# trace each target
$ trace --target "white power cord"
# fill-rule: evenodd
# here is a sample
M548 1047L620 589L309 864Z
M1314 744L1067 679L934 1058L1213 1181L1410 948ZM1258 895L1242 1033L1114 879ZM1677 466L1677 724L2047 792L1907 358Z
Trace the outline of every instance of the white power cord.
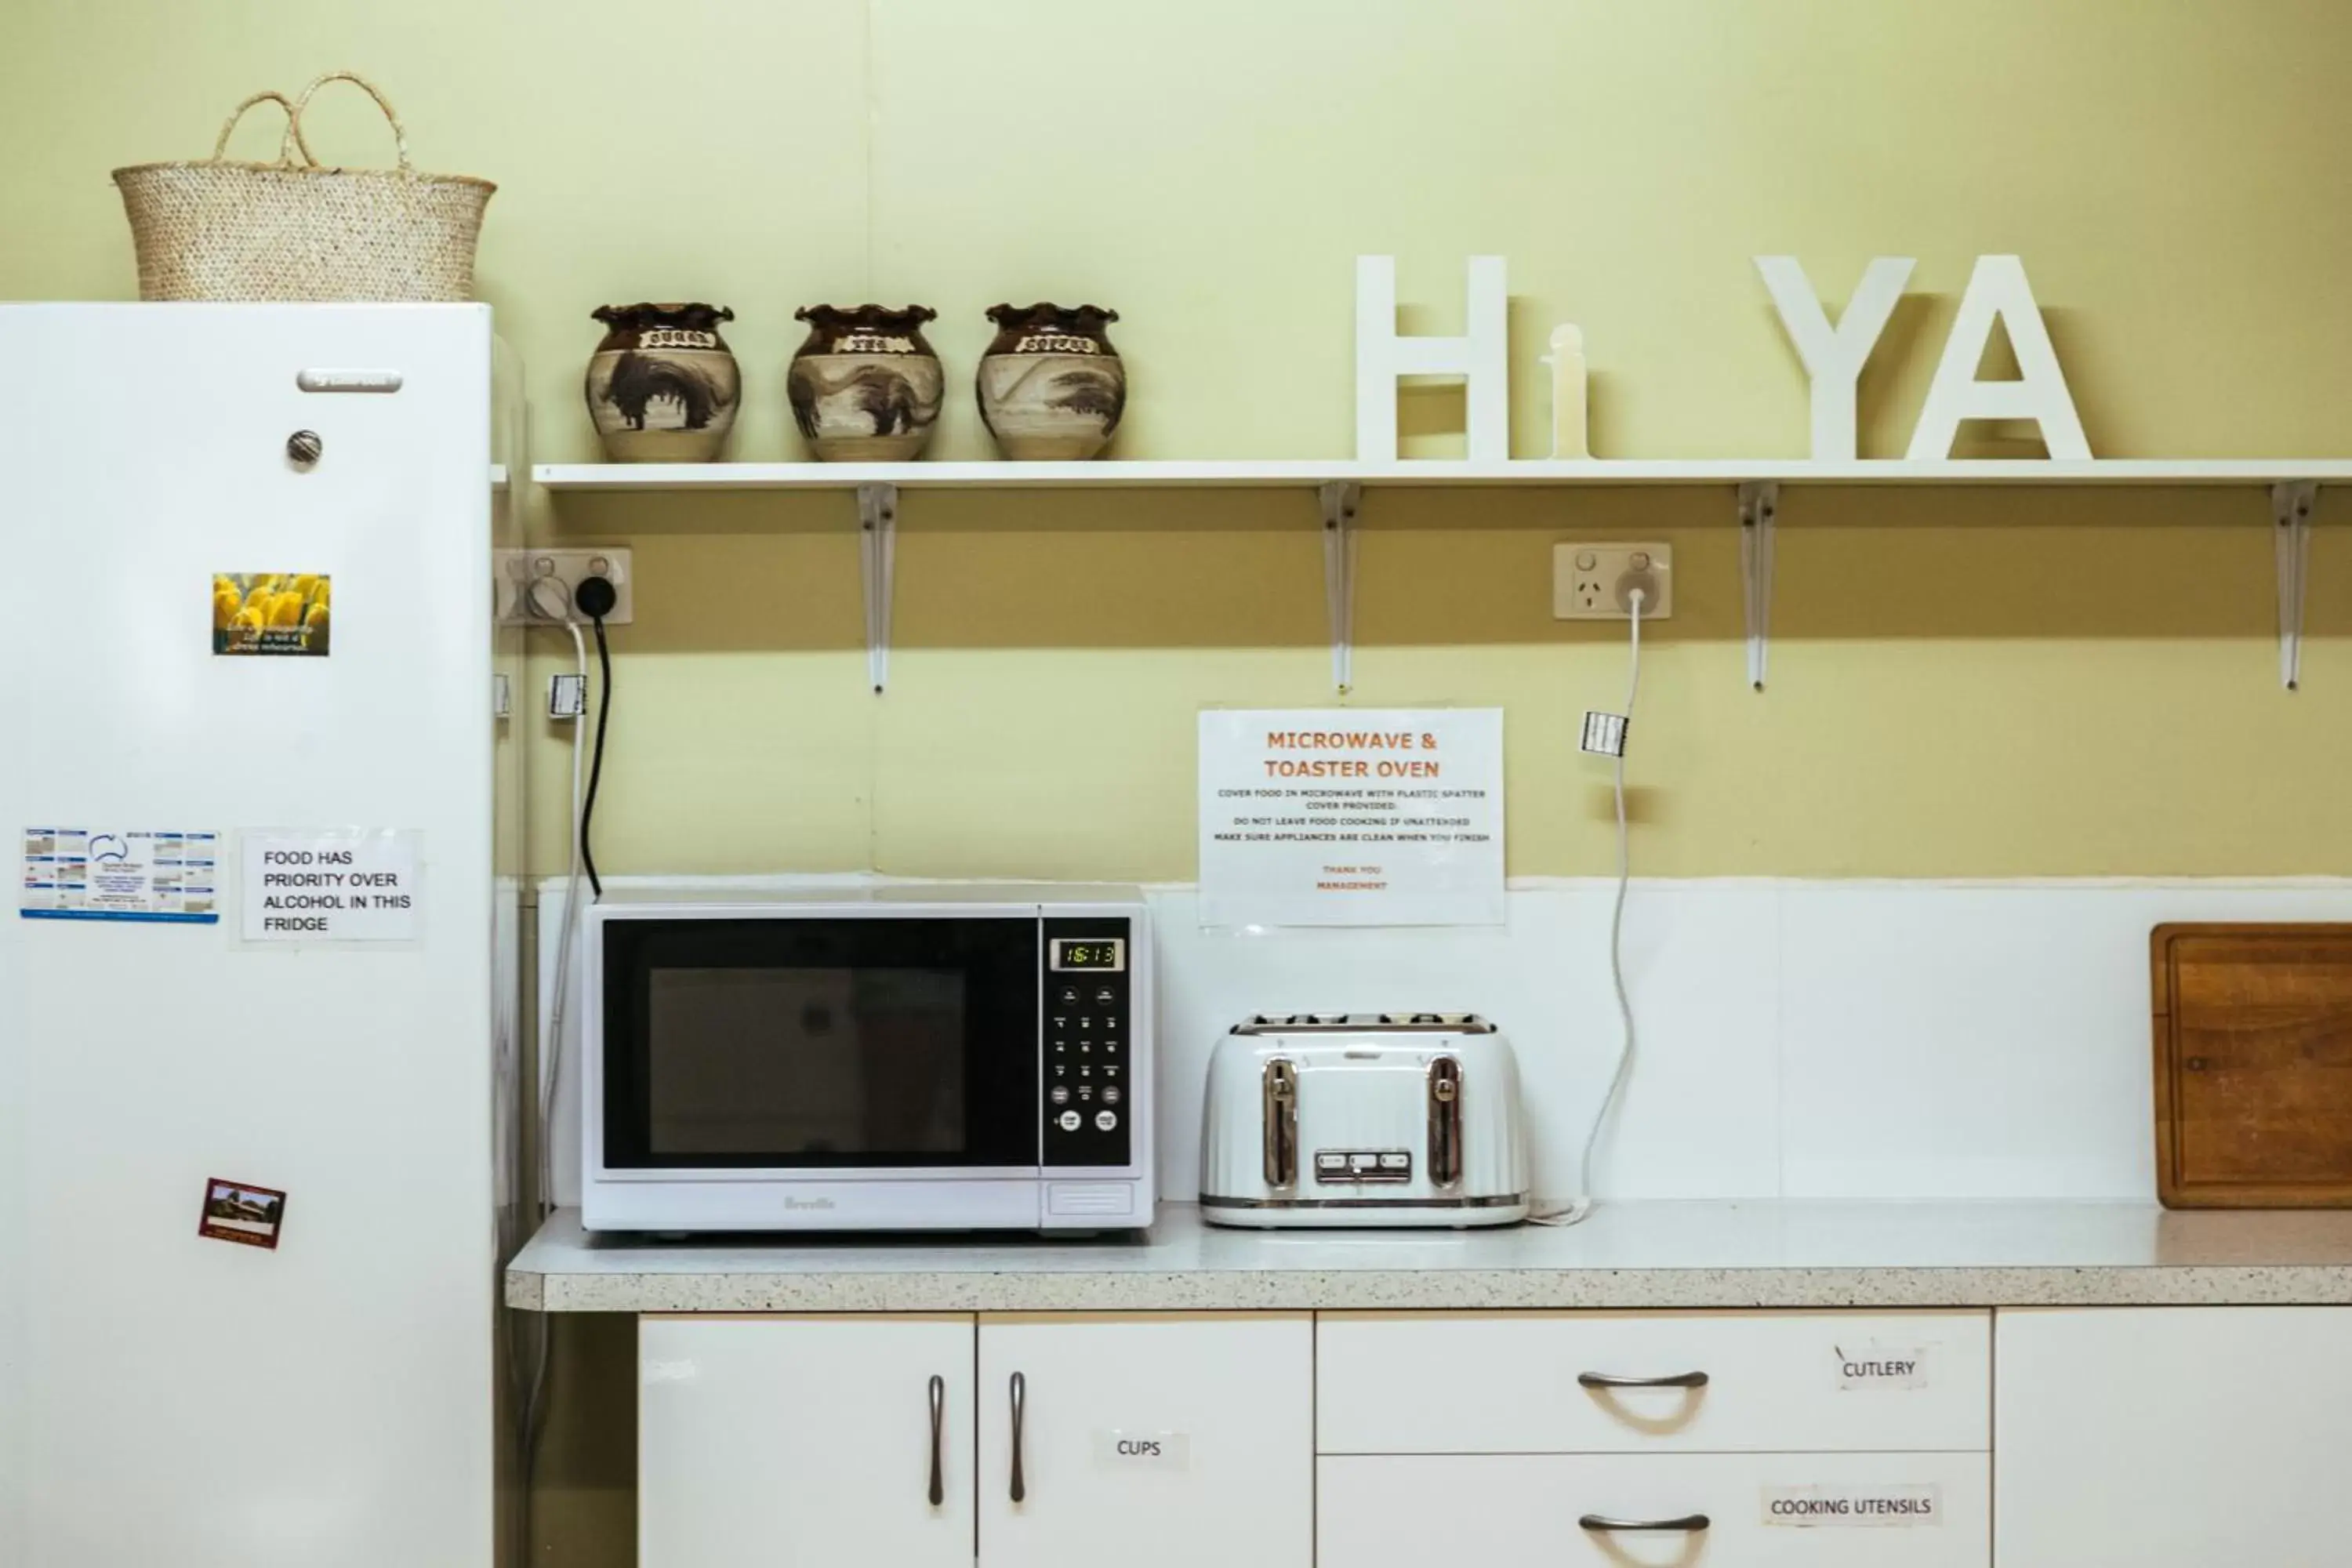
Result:
M589 675L588 654L567 585L559 577L542 576L534 581L529 592L532 609L552 620L559 618L572 640L583 700L581 712L575 716L571 764L571 847L564 905L560 927L549 1022L536 1075L534 1143L538 1168L537 1209L541 1222L553 1210L551 1132L562 1062L563 1023L570 984L571 958L576 941L583 867L583 839L580 828L584 754L589 721L585 698ZM520 1433L526 1476L535 1456L550 1365L552 1316L542 1314L532 1369L522 1403ZM560 597L551 611L540 592L550 585Z
M1624 977L1622 945L1622 919L1630 880L1630 853L1626 808L1624 749L1622 738L1613 760L1613 790L1617 842L1617 876L1610 923L1609 952L1613 994L1621 1023L1621 1044L1613 1070L1584 1138L1579 1159L1578 1194L1565 1208L1530 1215L1532 1223L1561 1226L1580 1223L1593 1213L1591 1166L1596 1146L1632 1067L1635 1052L1635 1026ZM1646 595L1638 586L1629 593L1631 630L1628 684L1623 716L1628 737L1639 686L1642 609Z

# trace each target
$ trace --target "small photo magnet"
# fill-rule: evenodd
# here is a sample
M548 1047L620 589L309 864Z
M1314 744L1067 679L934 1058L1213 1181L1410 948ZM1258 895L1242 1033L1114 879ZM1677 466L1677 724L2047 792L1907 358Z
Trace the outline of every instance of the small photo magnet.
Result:
M330 574L318 573L215 573L212 579L212 647L215 654L324 657L330 653L331 628L331 583Z
M200 1237L273 1249L278 1247L288 1196L284 1192L215 1178L208 1180L198 1233Z

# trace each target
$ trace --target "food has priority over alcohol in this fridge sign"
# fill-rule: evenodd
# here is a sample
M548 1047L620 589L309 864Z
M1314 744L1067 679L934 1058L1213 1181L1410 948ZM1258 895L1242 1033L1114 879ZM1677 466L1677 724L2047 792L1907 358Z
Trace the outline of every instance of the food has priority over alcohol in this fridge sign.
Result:
M240 935L245 942L407 942L421 936L422 900L418 833L404 830L338 831L249 833L243 837Z
M1199 720L1200 905L1202 921L1212 926L1500 924L1506 920L1503 838L1502 719L1501 710L1204 710Z

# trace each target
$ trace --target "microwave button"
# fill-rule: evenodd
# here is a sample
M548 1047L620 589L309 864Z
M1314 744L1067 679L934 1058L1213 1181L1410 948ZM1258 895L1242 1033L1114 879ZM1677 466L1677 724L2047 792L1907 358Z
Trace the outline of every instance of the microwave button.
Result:
M1117 1065L1106 1065L1104 1071L1106 1077L1114 1078L1118 1076L1120 1069Z
M1094 1091L1091 1085L1083 1085L1078 1091L1078 1099L1082 1101L1088 1101L1093 1099Z
M1118 1117L1115 1111L1106 1110L1098 1112L1095 1119L1095 1124L1098 1131L1108 1132L1112 1131L1118 1126Z
M1081 994L1075 985L1064 985L1057 994L1057 1001L1062 1005L1067 1006L1076 1006L1081 1003Z
M1090 1078L1092 1074L1092 1068L1090 1065L1082 1064L1079 1069L1079 1077L1084 1078Z
M1050 1098L1052 1103L1058 1105L1066 1103L1071 1096L1067 1087L1064 1085L1056 1085L1051 1089Z
M1101 1098L1106 1105L1116 1105L1121 1100L1121 1089L1116 1085L1108 1085L1103 1090Z
M1083 1122L1080 1113L1074 1110L1063 1111L1058 1119L1058 1124L1065 1131L1076 1131Z
M1096 1005L1105 1007L1114 1006L1118 999L1115 990L1106 986L1097 990L1093 998Z

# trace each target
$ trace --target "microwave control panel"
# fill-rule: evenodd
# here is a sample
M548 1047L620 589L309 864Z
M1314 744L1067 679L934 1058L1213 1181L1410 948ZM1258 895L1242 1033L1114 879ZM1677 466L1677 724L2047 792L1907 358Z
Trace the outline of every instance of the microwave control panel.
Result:
M1044 921L1043 1018L1044 1164L1048 1167L1124 1167L1130 1162L1130 1123L1136 1091L1130 1079L1132 963L1132 922L1123 918L1047 917Z

